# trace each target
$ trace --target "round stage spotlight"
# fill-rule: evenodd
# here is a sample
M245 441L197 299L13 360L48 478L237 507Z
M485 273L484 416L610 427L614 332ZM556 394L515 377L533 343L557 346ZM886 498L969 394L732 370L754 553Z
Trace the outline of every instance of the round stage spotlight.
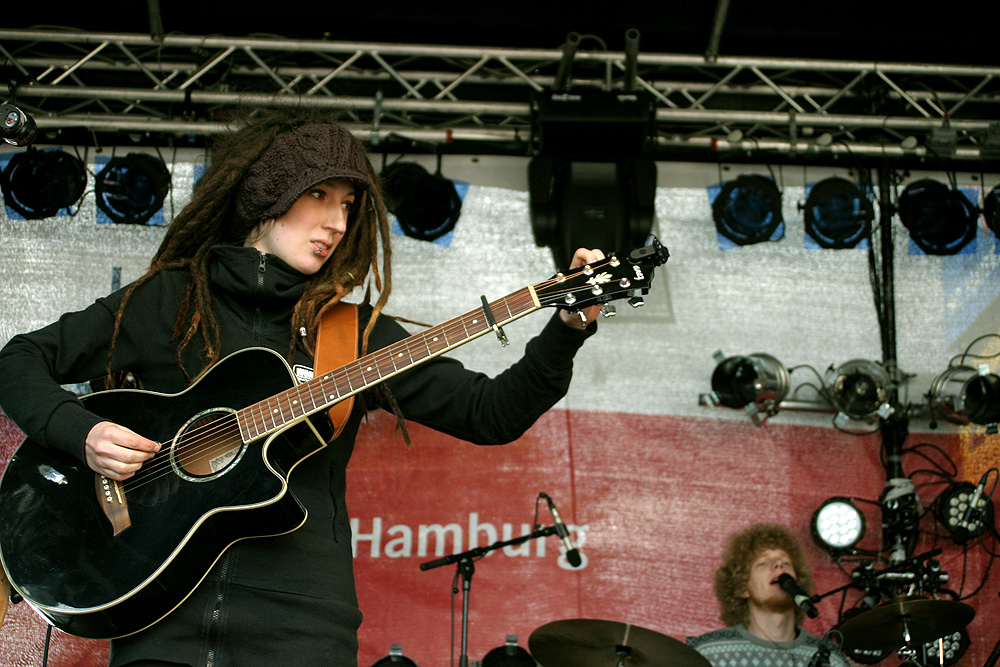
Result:
M951 423L965 425L971 422L966 411L963 397L965 384L977 374L975 369L967 366L951 366L933 380L928 391L928 406L933 416L942 418Z
M712 376L712 390L718 402L730 408L745 408L749 412L757 413L762 412L772 415L777 412L777 405L786 397L789 387L789 373L781 362L773 356L761 352L745 356L736 356L725 358L719 362Z
M839 554L851 549L863 538L865 531L865 517L849 498L835 497L826 501L814 512L811 522L812 535L817 544L832 554Z
M61 150L29 150L15 154L10 160L0 176L0 185L7 205L26 219L41 219L55 216L60 209L68 208L78 201L85 189L87 177L85 168L79 159Z
M984 372L979 372L968 380L963 387L961 397L969 420L980 425L996 425L1000 420L1000 375Z
M773 180L759 175L742 175L732 181L726 182L712 204L713 218L719 233L738 245L747 245L769 240L783 221L781 206L781 194Z
M933 380L928 393L928 404L934 416L943 418L952 423L963 425L973 423L981 425L996 424L1000 419L1000 378L995 374L977 370L967 366L954 366L947 369Z
M161 209L170 187L170 174L162 161L149 155L140 153L130 153L125 157L113 157L96 178L95 190L97 206L114 222L120 224L145 224L155 213Z
M871 203L856 184L840 177L831 177L817 183L811 189L805 203L805 227L807 232L821 247L835 249L855 247L860 241L869 236L874 213Z
M958 482L947 487L934 502L935 515L943 526L950 532L954 541L961 545L982 533L986 526L992 525L993 517L993 504L990 497L984 493L977 494L977 487L968 482Z
M457 192L454 182L438 173L432 175L423 167L415 163L398 162L386 167L380 175L386 195L387 208L396 218L405 234L418 240L433 241L453 230L461 214L462 201Z
M0 108L0 137L8 144L21 147L28 146L34 139L37 133L37 127L33 118L13 104L2 104Z
M891 381L888 373L882 365L872 361L857 359L846 362L834 371L830 394L833 405L841 413L853 419L868 420L877 414L885 418L892 411L887 403L889 386Z
M961 192L951 189L934 179L922 179L909 184L900 196L897 207L900 219L909 232L912 240L924 253L932 255L954 255L975 238L978 214L975 207Z

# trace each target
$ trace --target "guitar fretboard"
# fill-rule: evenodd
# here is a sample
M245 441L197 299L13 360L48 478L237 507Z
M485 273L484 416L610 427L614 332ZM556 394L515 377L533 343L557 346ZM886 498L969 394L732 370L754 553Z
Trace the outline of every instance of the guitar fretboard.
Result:
M242 439L247 442L266 436L311 414L330 407L337 402L385 380L415 365L419 364L492 331L484 309L480 308L363 356L355 361L273 396L243 408L236 413ZM530 286L488 304L498 327L536 310L540 307L534 291Z

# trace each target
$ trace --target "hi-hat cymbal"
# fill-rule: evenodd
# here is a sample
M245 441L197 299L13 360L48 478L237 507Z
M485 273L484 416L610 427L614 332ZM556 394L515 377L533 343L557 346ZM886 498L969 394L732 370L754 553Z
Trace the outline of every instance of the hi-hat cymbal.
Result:
M975 617L975 610L969 605L955 601L920 598L912 598L894 601L859 614L844 622L840 627L844 637L844 647L850 649L896 649L906 645L918 645L940 638L964 628Z
M710 667L708 660L683 642L651 630L621 622L593 619L569 619L549 623L536 629L529 638L529 646L532 656L544 667L615 667L620 664L627 666L670 667Z

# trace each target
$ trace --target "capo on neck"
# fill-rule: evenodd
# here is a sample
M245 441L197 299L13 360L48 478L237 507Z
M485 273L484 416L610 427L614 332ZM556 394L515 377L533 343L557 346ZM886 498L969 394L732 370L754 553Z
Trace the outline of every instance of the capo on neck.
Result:
M482 306L488 323L496 334L498 339L502 346L508 346L509 342L502 328L497 324L485 295L481 295Z

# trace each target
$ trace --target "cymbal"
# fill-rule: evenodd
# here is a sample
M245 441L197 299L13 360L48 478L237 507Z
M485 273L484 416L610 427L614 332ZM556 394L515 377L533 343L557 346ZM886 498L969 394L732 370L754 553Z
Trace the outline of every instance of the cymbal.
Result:
M910 598L891 602L854 616L839 626L844 638L844 648L857 649L896 649L902 646L921 644L935 640L964 628L975 617L975 610L969 605L956 601L921 598Z
M709 661L696 651L683 642L651 630L621 622L593 619L568 619L549 623L536 629L529 638L530 651L535 660L545 667L616 667L619 663L626 666L671 667L710 667Z

